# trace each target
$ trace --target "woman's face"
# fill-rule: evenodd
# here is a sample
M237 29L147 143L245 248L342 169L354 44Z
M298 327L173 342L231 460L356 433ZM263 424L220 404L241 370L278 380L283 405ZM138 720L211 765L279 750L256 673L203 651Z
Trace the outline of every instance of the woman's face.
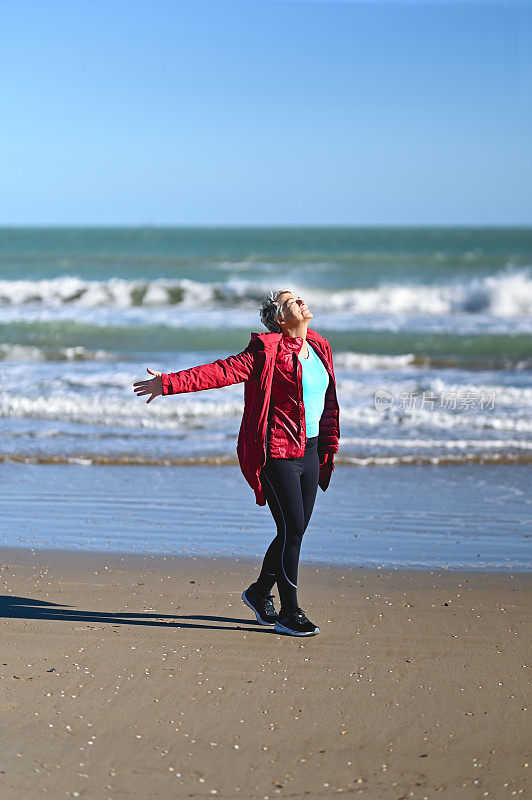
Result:
M313 314L308 308L305 302L298 296L290 292L287 292L280 296L279 300L281 304L281 322L292 324L296 323L307 322L313 318Z

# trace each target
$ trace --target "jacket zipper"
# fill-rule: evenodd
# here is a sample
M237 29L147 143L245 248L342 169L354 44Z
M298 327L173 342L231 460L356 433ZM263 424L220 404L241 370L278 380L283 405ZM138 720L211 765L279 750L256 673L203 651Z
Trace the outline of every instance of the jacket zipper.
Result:
M296 375L298 386L298 391L300 403L301 405L302 417L300 413L300 423L301 431L303 431L303 425L305 425L305 411L303 399L302 376L302 366L299 359L297 353L295 356L297 360ZM306 425L305 427L305 436L306 434Z

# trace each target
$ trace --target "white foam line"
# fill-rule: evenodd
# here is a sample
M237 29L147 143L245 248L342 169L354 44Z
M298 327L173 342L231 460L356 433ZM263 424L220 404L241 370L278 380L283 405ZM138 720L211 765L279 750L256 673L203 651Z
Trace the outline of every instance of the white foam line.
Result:
M294 285L292 289L305 298L312 309L361 314L420 314L439 315L459 312L471 314L486 312L496 317L525 317L532 314L532 281L529 267L516 269L509 266L496 274L450 284L429 285L412 283L408 284L387 283L375 287L329 290ZM0 304L14 305L39 304L49 307L71 305L83 308L111 307L116 308L180 306L193 307L199 303L215 307L240 306L243 302L256 307L260 298L268 294L269 286L251 281L232 279L225 282L202 282L185 279L139 279L131 280L114 278L104 281L88 281L72 275L44 280L0 280Z

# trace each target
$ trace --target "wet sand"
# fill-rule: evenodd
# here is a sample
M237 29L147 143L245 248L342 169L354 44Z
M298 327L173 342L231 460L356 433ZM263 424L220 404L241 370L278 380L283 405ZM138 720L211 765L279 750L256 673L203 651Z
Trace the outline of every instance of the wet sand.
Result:
M322 632L313 638L284 637L258 625L241 601L240 594L257 575L257 562L243 559L132 556L1 549L0 717L3 743L0 759L0 798L22 800L47 797L116 798L222 797L226 798L331 797L343 794L372 798L502 798L527 795L530 734L527 657L531 650L525 627L532 591L532 575L507 572L398 571L302 564L300 568L300 603Z
M269 508L256 506L254 495L237 467L194 466L182 467L85 467L69 465L3 464L0 485L0 518L2 522L2 543L7 547L132 553L261 558L276 532ZM464 464L451 466L338 467L326 493L319 489L312 517L302 543L301 560L371 567L491 570L496 569L524 571L532 567L528 531L532 529L532 505L529 500L530 468L523 464L511 466L480 465L472 469Z

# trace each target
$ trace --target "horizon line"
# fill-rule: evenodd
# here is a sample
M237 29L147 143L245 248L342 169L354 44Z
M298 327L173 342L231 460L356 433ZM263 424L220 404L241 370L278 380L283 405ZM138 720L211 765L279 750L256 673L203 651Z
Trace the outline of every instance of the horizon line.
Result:
M125 230L144 229L178 229L182 230L190 229L325 229L405 228L412 229L443 228L490 228L499 229L532 228L532 221L528 223L368 223L364 224L352 223L241 223L193 223L189 224L181 223L47 223L28 223L0 224L0 230L23 229L121 229Z

